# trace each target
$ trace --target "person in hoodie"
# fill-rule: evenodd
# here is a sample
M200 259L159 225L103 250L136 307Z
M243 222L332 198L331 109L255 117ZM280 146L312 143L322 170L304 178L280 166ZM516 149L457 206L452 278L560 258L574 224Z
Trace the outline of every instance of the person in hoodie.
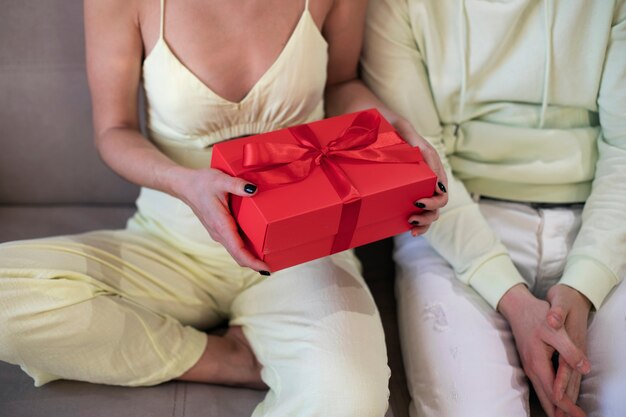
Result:
M621 282L626 274L626 3L622 1L547 0L483 1L370 0L361 70L365 81L391 109L406 119L437 148L449 173L449 203L427 234L417 239L407 234L396 237L397 287L402 342L412 402L411 416L528 416L529 380L547 416L626 416L626 286Z

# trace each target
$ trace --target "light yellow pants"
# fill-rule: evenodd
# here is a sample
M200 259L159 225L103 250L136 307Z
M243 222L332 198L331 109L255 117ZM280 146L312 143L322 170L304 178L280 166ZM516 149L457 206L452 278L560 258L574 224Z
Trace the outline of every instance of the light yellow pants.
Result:
M58 379L69 379L128 386L157 384L180 376L198 360L205 347L206 335L201 331L226 320L241 326L263 368L261 376L270 389L266 398L256 409L253 416L382 417L387 409L389 372L382 328L374 302L359 273L358 263L350 251L277 272L266 278L251 270L239 267L219 244L198 244L163 238L154 222L138 214L124 231L100 231L79 235L0 244L0 360L19 365L40 385Z

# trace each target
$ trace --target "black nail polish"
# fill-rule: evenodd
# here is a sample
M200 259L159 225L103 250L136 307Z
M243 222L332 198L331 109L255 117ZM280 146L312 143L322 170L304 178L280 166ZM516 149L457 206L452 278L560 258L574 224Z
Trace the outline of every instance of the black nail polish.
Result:
M425 204L422 203L418 201L417 201L413 204L417 207L421 209L424 209L426 207Z
M272 274L269 271L261 270L260 269L259 273L264 276L269 276Z
M446 188L442 182L438 182L438 186L440 190L444 193L448 192L447 191Z
M414 220L409 223L412 225L417 226L419 225L419 221L415 220Z
M252 184L246 184L244 187L244 191L249 194L252 194L256 192L257 188L257 186Z

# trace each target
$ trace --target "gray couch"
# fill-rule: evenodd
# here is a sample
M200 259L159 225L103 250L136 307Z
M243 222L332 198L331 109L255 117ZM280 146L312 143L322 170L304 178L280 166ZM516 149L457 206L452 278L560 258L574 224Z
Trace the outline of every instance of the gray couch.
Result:
M91 108L85 73L82 19L82 2L78 0L9 0L2 3L0 14L0 174L0 242L53 235L77 233L94 229L121 228L134 209L133 205L138 189L117 177L100 162L92 143ZM77 416L163 417L168 416L247 417L265 393L257 391L179 382L172 382L149 388L124 388L59 380L40 388L34 388L32 382L18 367L0 362L0 417ZM387 240L362 248L358 252L365 264L366 277L379 304L387 333L388 348L393 375L390 385L392 406L388 416L407 417L408 397L397 337L393 291L393 266L389 256L391 241Z

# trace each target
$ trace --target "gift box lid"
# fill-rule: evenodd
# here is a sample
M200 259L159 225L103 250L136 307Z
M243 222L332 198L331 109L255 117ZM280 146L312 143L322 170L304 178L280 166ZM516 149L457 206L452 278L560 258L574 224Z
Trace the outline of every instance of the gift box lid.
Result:
M337 234L342 212L343 202L329 178L321 168L317 166L304 180L267 189L260 185L256 194L252 197L231 196L231 211L260 258L265 254L314 241ZM424 162L398 163L377 163L353 160L341 160L340 166L361 196L360 208L356 229L394 217L419 211L411 204L415 199L424 196L424 189L434 190L435 176ZM215 144L213 151L212 166L234 176L246 170L243 164L243 146L249 143L266 143L293 144L294 138L288 128L276 131ZM307 125L315 134L323 146L338 136L363 112L359 112L314 122ZM410 145L406 144L384 118L380 117L379 134L394 134L401 140L386 148L409 149ZM397 208L395 204L403 204L407 207ZM367 110L378 114L377 110Z

